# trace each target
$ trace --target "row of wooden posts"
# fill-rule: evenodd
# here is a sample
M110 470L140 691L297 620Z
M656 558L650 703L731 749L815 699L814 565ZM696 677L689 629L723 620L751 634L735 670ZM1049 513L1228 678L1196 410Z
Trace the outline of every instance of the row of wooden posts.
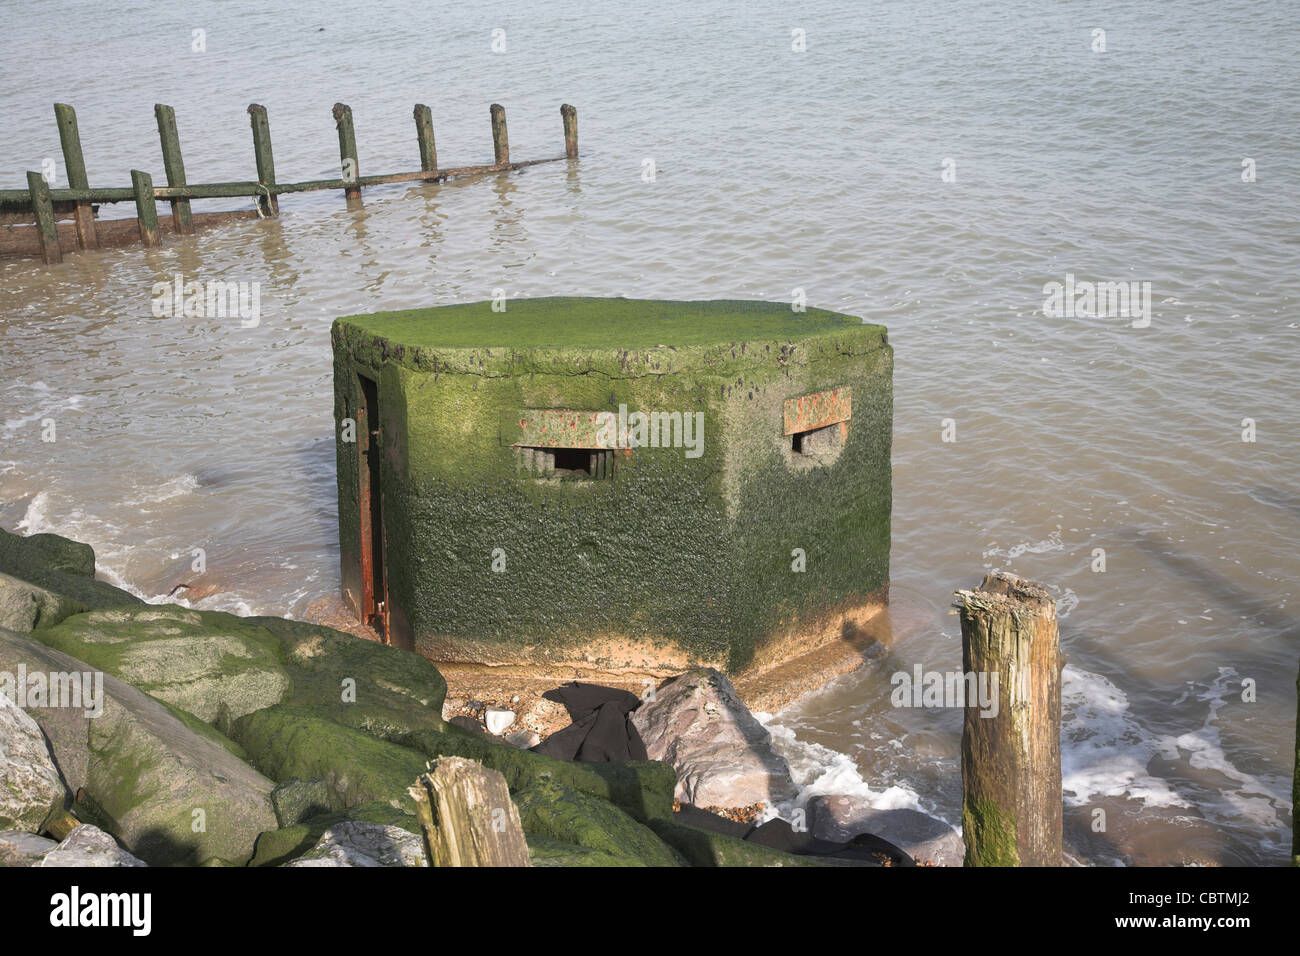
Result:
M276 216L281 194L340 188L348 199L360 198L362 188L389 183L432 181L517 168L578 157L577 110L569 104L560 106L565 142L565 156L518 162L511 162L505 108L495 103L490 108L495 161L490 165L443 168L439 166L430 107L419 103L413 108L421 168L410 172L361 176L351 107L337 102L332 111L338 134L342 172L341 178L293 183L277 182L266 107L256 104L249 105L257 177L255 181L196 184L187 183L174 111L169 105L155 105L167 187L155 187L148 171L131 170L131 187L92 188L88 181L75 110L67 104L54 104L69 188L51 189L41 172L28 171L26 190L0 190L0 220L35 223L42 259L48 264L61 262L62 256L56 223L59 218L73 218L78 248L95 249L101 244L93 204L135 201L139 240L148 247L159 242L158 199L170 202L173 232L192 234L198 214L191 213L190 200L214 198L256 197L258 216ZM209 218L230 218L229 213L208 213Z

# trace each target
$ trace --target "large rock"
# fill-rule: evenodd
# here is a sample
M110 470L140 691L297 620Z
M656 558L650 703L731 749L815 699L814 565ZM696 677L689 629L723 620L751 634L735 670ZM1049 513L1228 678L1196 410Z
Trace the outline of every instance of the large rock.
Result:
M0 867L28 867L38 865L50 851L54 850L58 845L57 841L23 831L0 831Z
M51 534L21 536L0 529L0 572L36 586L62 600L73 602L79 610L136 605L144 604L140 599L105 582L95 580L94 552L90 546Z
M0 627L26 634L36 628L52 626L70 615L85 610L84 606L68 597L59 595L7 574L0 573Z
M676 796L680 801L702 807L742 808L762 803L770 807L793 800L797 792L788 764L772 747L770 734L739 699L730 681L715 669L700 668L671 679L658 687L653 700L644 702L630 717L646 745L649 758L668 762L677 772Z
M274 636L280 659L293 681L293 695L289 703L377 737L398 742L403 735L423 730L442 730L445 726L441 715L447 683L434 665L420 655L334 630L328 627L273 617L241 618L247 625L259 627Z
M281 828L293 827L314 816L319 816L330 812L331 798L327 784L322 779L301 780L294 777L280 783L272 793L272 802L277 820Z
M518 809L523 829L527 834L594 851L622 865L681 866L682 859L646 825L637 821L614 804L571 788L549 777L540 777L510 793Z
M78 768L74 775L82 779L78 815L88 815L122 842L130 852L152 864L195 863L218 861L241 864L251 857L258 834L276 826L270 799L273 783L238 758L238 748L213 729L109 675L103 675L103 711L97 718L69 708L29 709L30 714L47 734L58 766ZM92 670L86 663L12 632L0 631L0 670L13 672L22 664L28 672L81 673Z
M166 605L102 610L76 616L34 635L42 642L101 669L158 698L223 729L245 714L278 704L289 696L292 688L289 676L280 665L271 638L263 629L246 627L238 617Z
M323 816L314 816L295 826L268 831L259 836L255 854L248 866L280 866L300 857L319 843L327 830L344 822L357 822L401 829L422 839L422 830L415 816L393 807L389 803L375 801Z
M422 838L395 826L350 821L335 825L326 830L317 844L301 857L286 864L291 867L417 867L426 865L426 856Z
M917 861L942 866L962 866L964 857L964 843L956 830L943 821L913 809L875 809L857 797L844 795L818 796L810 799L806 808L810 829L814 837L835 842L845 842L862 833L868 833L891 842Z
M66 795L65 786L52 760L44 737L37 721L20 709L4 694L0 694L0 830L16 829L36 833L51 813L64 808Z
M38 867L138 867L147 865L121 848L111 835L92 825L83 824L73 829L60 844L44 856Z
M338 810L377 800L413 812L413 803L407 791L426 768L426 759L420 752L381 740L296 707L282 705L245 716L236 723L232 733L257 768L276 781L321 779L329 790L331 809Z
M52 533L41 533L25 536L14 534L0 529L0 565L21 565L30 569L38 567L83 578L93 578L95 574L95 557L93 547Z

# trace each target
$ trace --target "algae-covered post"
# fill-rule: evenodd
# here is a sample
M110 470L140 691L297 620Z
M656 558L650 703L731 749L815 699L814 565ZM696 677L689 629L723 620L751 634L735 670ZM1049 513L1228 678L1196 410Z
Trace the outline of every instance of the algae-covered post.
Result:
M1060 734L1062 665L1055 602L1040 585L997 571L986 576L979 589L956 591L963 639L963 670L979 683L986 678L991 689L996 678L996 709L968 697L962 738L963 824L967 866L1060 866L1062 858L1062 810Z
M259 184L262 191L258 198L259 207L263 215L272 216L278 215L278 198L272 190L276 182L267 111L264 106L254 103L248 107L254 142L254 150Z
M131 170L132 187L134 194L140 238L145 246L154 246L158 244L158 225L155 195L151 177L148 173L138 170Z
M55 104L54 106L69 187L75 190L89 190L89 184L79 134L75 111L72 106L65 104ZM92 204L85 200L78 200L76 204L75 219L79 245L83 249L97 248L98 244Z
M572 676L641 687L697 665L721 668L768 706L863 663L855 638L887 603L893 357L883 328L843 314L755 301L677 302L586 298L513 299L504 313L488 302L340 318L333 327L342 591L363 621L371 611L367 594L385 595L391 643L416 650L465 683L508 667L525 687ZM382 455L367 454L370 430L378 430Z
M59 264L62 259L51 197L48 184L40 173L29 170L27 174L28 186L43 257L45 264Z
M338 134L342 180L347 184L345 188L345 197L350 200L360 198L361 192L358 184L359 168L352 113L349 106L336 102L332 110Z
M414 119L416 124L421 166L421 170L425 172L436 172L438 168L436 148L431 110L429 106L422 104L417 104L414 108Z
M509 166L509 145L505 111L504 107L498 104L491 104L490 111L494 149L494 164L499 167Z
M155 110L168 187L182 187L186 185L186 179L173 107L162 104L155 104ZM171 206L174 231L179 234L193 234L193 227L190 203L187 199L171 199Z
M563 104L560 108L564 130L565 148L566 159L578 159L578 134L576 108L568 104Z

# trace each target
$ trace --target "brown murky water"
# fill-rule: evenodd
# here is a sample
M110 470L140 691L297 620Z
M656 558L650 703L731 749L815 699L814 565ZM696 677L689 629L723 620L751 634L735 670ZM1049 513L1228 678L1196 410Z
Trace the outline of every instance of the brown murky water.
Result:
M957 822L960 713L890 707L891 673L960 668L960 639L949 596L996 566L1038 579L1058 594L1066 659L1064 749L1068 841L1091 863L1282 863L1286 860L1300 642L1295 536L1300 533L1297 275L1297 24L1285 5L1179 2L1146 16L1118 4L1065 4L1029 12L971 3L873 6L840 3L605 10L547 3L519 11L397 4L373 33L357 30L352 8L326 1L295 17L243 1L153 12L147 37L91 2L51 4L40 19L15 17L3 37L4 164L12 188L59 151L50 98L77 106L92 184L125 186L131 166L162 174L151 105L175 106L191 182L250 178L253 168L246 104L267 104L281 181L335 176L334 100L353 106L363 173L415 167L411 104L431 104L443 163L490 162L489 102L506 103L516 158L560 153L559 103L579 106L583 159L464 182L372 189L354 210L332 193L284 197L280 220L242 223L146 252L136 248L70 255L62 267L0 261L0 526L65 534L94 544L108 578L157 600L188 575L191 549L203 548L216 591L199 606L262 613L299 613L337 578L328 325L339 314L488 298L560 294L787 299L800 287L811 303L888 324L896 351L894 638L867 667L771 721L810 792L858 791L885 805L919 806ZM261 322L152 316L151 286L175 277L260 283ZM1047 317L1043 286L1070 273L1089 280L1151 282L1150 327L1115 316ZM60 71L58 88L16 82L40 68L41 22L75 22L96 39L80 72ZM190 52L194 29L206 30L207 53ZM507 30L506 53L491 51L494 27ZM806 30L807 51L791 51L791 29ZM1107 51L1092 52L1093 28L1106 28ZM1254 160L1258 181L1242 182L1244 158ZM1107 812L1105 833L1090 828L1096 808ZM45 419L56 422L57 441L40 440Z

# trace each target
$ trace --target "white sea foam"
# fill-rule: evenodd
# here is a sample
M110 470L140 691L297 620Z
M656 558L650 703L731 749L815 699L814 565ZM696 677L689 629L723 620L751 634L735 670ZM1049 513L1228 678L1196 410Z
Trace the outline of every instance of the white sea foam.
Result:
M982 555L986 559L994 556L1012 560L1026 553L1038 554L1065 550L1060 529L1049 534L1048 538L1035 542L1027 542L1015 545L1005 550L994 547L985 550Z
M820 795L845 795L857 797L875 809L907 808L927 811L916 792L904 786L893 785L877 790L864 779L851 757L816 743L799 740L794 730L780 722L780 717L762 713L753 714L771 732L773 747L789 764L792 778L800 790L792 804L776 808L780 816L788 816L790 810L804 807L812 797Z
M1064 669L1062 687L1063 717L1062 769L1065 800L1072 805L1084 805L1101 796L1139 799L1147 808L1193 808L1207 820L1238 825L1244 820L1275 829L1279 824L1279 813L1288 806L1284 780L1269 780L1237 769L1223 749L1216 716L1230 694L1238 693L1238 676L1233 668L1219 667L1219 676L1198 692L1185 693L1175 704L1192 696L1209 705L1201 727L1175 736L1151 734L1131 715L1128 697L1105 677L1068 666ZM1152 760L1158 757L1168 761L1185 761L1191 768L1215 771L1221 778L1212 797L1198 791L1195 802L1175 790L1168 780L1147 772Z
M128 504L140 506L162 502L188 494L199 488L199 480L195 474L183 473L165 481L145 491L140 495L127 501Z
M1162 779L1148 773L1147 767L1157 752L1156 744L1131 715L1128 697L1107 678L1067 665L1062 672L1062 786L1066 802L1071 805L1085 805L1098 796L1138 798L1148 807L1185 807L1190 805Z

